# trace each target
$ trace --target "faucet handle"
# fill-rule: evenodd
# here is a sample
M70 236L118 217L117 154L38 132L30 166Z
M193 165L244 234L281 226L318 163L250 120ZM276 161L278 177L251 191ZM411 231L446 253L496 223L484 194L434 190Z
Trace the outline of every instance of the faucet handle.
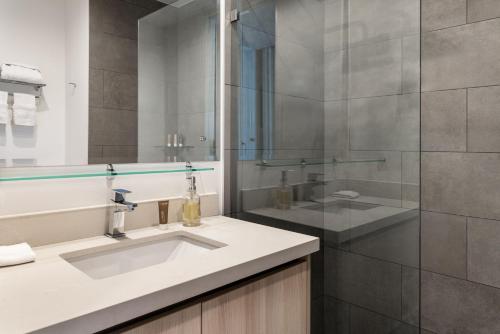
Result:
M124 189L112 189L112 190L114 193L114 197L113 201L117 203L121 203L125 202L125 198L126 194L132 193L131 191Z

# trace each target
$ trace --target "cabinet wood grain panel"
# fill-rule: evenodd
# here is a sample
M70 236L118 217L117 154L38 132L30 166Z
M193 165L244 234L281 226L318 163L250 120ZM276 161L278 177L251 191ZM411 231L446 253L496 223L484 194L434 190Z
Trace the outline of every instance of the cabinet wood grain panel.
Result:
M274 273L243 286L234 289L216 296L202 303L202 334L309 334L309 262L305 261L278 272Z
M194 305L160 316L149 319L132 327L121 330L116 333L133 334L201 334L201 304L199 303Z

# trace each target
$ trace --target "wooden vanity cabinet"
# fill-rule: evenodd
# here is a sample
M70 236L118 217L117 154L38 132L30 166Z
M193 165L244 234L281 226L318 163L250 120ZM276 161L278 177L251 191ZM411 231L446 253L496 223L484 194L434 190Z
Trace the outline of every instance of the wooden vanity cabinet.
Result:
M309 270L307 260L299 263L270 274L245 283L241 286L223 292L210 298L202 303L202 334L309 334Z
M152 316L121 328L112 331L109 333L132 334L201 334L201 303L197 303L192 305L179 307L167 312Z
M144 334L309 334L309 315L310 290L309 261L304 259L275 269L263 274L240 282L211 294L201 297L188 305L182 305L172 310L149 317L122 328L111 331L111 333Z

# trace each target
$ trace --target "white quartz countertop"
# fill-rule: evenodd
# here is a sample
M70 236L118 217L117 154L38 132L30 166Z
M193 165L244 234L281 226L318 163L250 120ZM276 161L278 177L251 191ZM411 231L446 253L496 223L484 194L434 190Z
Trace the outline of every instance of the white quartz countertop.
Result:
M34 248L37 255L36 262L17 266L0 268L0 332L9 334L33 332L42 333L90 333L105 329L137 317L196 296L252 275L315 252L319 249L319 240L314 237L272 228L226 217L218 216L203 219L201 227L187 228L173 223L168 230L149 228L127 232L127 238L135 239L180 231L184 231L223 243L227 246L206 252L194 258L174 260L103 279L93 279L77 269L60 257L61 254L121 242L103 236Z

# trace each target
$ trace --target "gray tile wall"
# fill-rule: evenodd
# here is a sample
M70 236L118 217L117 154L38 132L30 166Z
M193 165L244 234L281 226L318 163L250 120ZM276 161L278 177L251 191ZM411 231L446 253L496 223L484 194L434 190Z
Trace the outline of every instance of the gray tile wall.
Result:
M500 333L500 216L500 131L500 2L496 0L422 0L422 7L422 144L422 197L421 258L422 264L421 319L423 328L436 333Z
M90 79L89 88L90 92L89 103L89 163L128 163L137 162L137 106L138 102L137 91L138 82L137 77L137 35L138 19L166 5L154 0L133 1L129 0L90 0Z
M324 112L325 116L324 131L324 146L326 159L332 156L347 160L351 159L386 158L386 163L377 165L337 166L334 178L353 179L358 186L364 181L363 193L381 197L387 196L382 190L399 183L399 191L389 198L397 198L404 202L418 202L418 178L412 180L402 177L404 166L418 165L420 114L419 89L420 85L419 0L325 0L324 52Z

